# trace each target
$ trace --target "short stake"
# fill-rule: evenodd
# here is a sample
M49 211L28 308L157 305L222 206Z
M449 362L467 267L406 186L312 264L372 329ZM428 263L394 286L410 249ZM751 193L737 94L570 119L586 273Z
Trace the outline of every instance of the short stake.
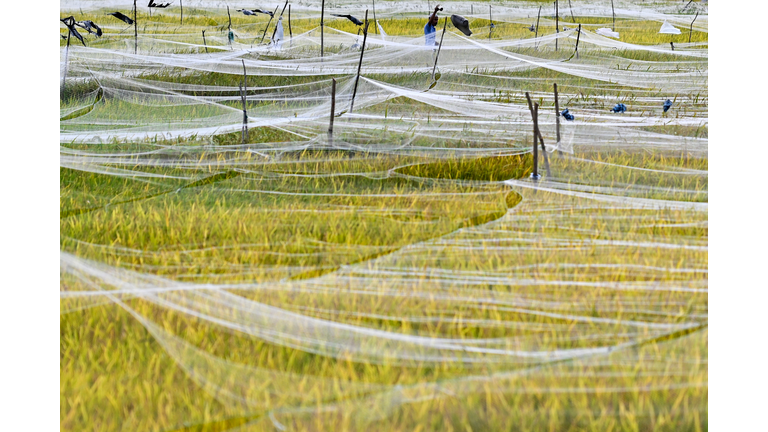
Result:
M363 31L364 37L363 43L361 49L361 54L359 62L358 67L352 98L349 111L351 113L353 110L358 84L360 76L361 68L367 37L369 23L368 20L368 11L366 8L365 19L365 26Z
M202 30L202 35L206 52L207 53L209 52L207 46L207 45L205 37L205 30Z

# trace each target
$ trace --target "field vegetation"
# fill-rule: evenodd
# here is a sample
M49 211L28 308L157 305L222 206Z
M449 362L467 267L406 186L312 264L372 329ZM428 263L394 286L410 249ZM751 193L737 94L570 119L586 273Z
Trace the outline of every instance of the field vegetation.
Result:
M351 121L341 115L333 140L326 140L327 119L251 127L244 144L240 131L124 139L109 136L167 122L169 131L240 121L239 74L171 67L140 72L129 81L102 76L70 80L61 95L61 133L100 132L104 140L61 142L60 181L61 313L60 317L61 429L75 431L223 431L227 430L448 431L707 431L707 87L670 94L645 85L622 85L537 67L442 71L435 92L461 93L468 100L527 110L525 91L547 112L553 112L552 82L559 83L560 103L590 121L562 129L578 131L573 148L548 153L549 171L539 183L532 182L531 126L490 124L404 95L360 107ZM318 104L313 98L276 100L274 88L288 86L324 98L331 77L349 85L353 76L328 74L250 76L248 114L254 118L302 113ZM182 27L173 13L139 13L140 36L196 45L204 28L209 49L226 50L227 13L188 9ZM671 54L627 49L585 49L578 60L590 64L614 62L623 70L660 71L693 65ZM658 21L616 19L622 42L646 46L669 45L669 35L658 35ZM132 50L132 34L113 18L101 39L86 36L90 48ZM432 79L427 71L364 74L373 81L423 91ZM378 18L389 36L416 37L422 33L423 17ZM231 12L238 43L262 36L268 17L249 17ZM664 122L616 126L600 119L617 100L631 105L630 121L662 117ZM567 39L556 53L551 46L506 48L509 52L544 59L568 59L576 41ZM522 22L496 22L490 41L533 38ZM294 36L314 29L320 21L298 13L291 19ZM574 17L590 30L611 25L611 18ZM326 21L326 31L358 32L348 20ZM556 146L553 116L542 123L548 147ZM163 45L180 56L205 52L204 47ZM487 38L490 21L473 17L477 37ZM659 98L675 98L673 112L660 115ZM706 49L707 32L694 31L691 41ZM604 142L614 130L631 138L609 144ZM104 10L76 15L102 23ZM166 84L179 88L152 93L140 89ZM350 47L328 46L326 56L341 55ZM561 5L562 25L571 26L568 10ZM547 18L540 31L553 34L555 25ZM548 353L542 357L513 355L509 352ZM688 42L686 30L675 41Z

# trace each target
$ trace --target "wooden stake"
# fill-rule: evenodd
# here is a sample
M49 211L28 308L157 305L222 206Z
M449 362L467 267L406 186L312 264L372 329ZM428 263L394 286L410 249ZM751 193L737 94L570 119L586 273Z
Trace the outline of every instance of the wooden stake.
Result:
M689 38L689 43L691 42L692 30L693 23L694 23L698 16L699 12L697 11L693 21L692 21L690 25Z
M379 34L378 28L378 24L376 19L375 8L375 0L373 0L373 20L375 25L374 26L374 30L376 34Z
M540 18L541 9L541 5L539 8L536 25L535 30L535 38L539 37L538 36L538 30ZM538 43L537 41L534 48L537 49Z
M556 131L557 143L559 144L561 139L560 130L560 115L558 95L557 85L555 82L554 87L554 97L556 116Z
M615 31L615 15L614 4L613 0L611 0L612 10L613 24L612 31L616 32Z
M538 153L536 149L536 138L538 137L543 152L547 174L550 175L549 165L548 158L542 135L538 126L538 104L533 104L530 96L528 92L526 92L526 96L528 104L534 123L534 166L537 167L537 157ZM537 175L537 179L541 177ZM537 108L534 111L534 106Z
M435 58L435 62L433 68L432 77L433 82L435 78L436 65L437 65L443 39L447 24L447 17L445 17L444 22L444 27L441 36L441 38L437 53Z
M247 143L249 137L248 130L248 120L246 103L247 87L247 74L245 65L243 59L242 62L244 74L243 79L243 84L240 89L241 91L241 97L243 108L243 120L242 139L242 143L245 144Z
M137 54L137 15L136 0L134 0L134 21L135 41L135 54Z
M288 0L286 0L286 1L282 10L279 17L282 17L288 4ZM276 26L271 37L271 41L274 42L274 39L276 34L277 28L277 24Z
M232 41L229 36L229 35L231 32L231 17L229 7L227 4L228 22L228 30L227 39L231 49L232 49L231 43Z
M538 117L538 103L535 102L532 115L533 121L533 172L531 178L538 180L541 176L538 174L538 146L537 139L539 131L538 128L537 115Z
M333 131L333 126L335 114L336 85L337 83L334 77L332 80L331 103L330 121L329 126L328 132L330 137L332 137Z
M264 43L263 42L264 39L269 26L274 17L274 14L276 14L279 7L279 5L278 5L270 18L267 25L264 30L260 43ZM286 4L287 2L287 0L286 0Z
M209 52L207 46L207 45L205 37L205 30L202 30L202 35L206 52L207 53Z
M65 71L62 84L61 95L63 98L66 88L66 76L68 72L68 52L70 45L71 30L69 30L69 26L67 26L68 28L67 42L65 52Z
M560 34L559 33L559 11L558 4L559 6L558 0L555 0L555 8L556 28L556 33ZM556 52L558 49L558 40L556 37L555 41L556 45Z
M322 0L321 11L321 19L320 23L321 33L321 61L324 55L324 6L325 0Z
M581 24L579 24L578 29L577 39L576 43L575 52L577 59L578 57L578 47L580 38L581 30Z
M364 38L361 50L361 54L359 62L358 67L352 98L350 107L349 112L352 112L356 95L363 57L365 49L366 42L369 23L367 18L368 16L368 11L366 8L365 19L365 26L363 32Z
M292 40L292 36L291 19L291 6L289 3L288 8L288 19L289 35Z
M492 32L494 27L492 19L492 5L489 5L489 11L490 25L489 38L489 42L491 39Z

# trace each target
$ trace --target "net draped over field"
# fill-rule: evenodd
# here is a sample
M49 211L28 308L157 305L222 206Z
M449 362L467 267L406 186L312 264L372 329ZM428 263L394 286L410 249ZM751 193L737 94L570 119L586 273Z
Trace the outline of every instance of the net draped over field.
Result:
M573 14L584 23L579 37L566 2L560 1L560 33L555 33L552 6L544 2L537 37L526 28L535 22L538 4L492 5L494 27L491 31L487 4L448 3L437 27L439 42L445 16L456 13L469 18L474 34L469 38L448 23L433 79L436 51L426 46L420 28L397 32L398 20L406 12L423 28L428 6L381 1L376 16L386 35L370 26L353 106L350 110L363 37L350 22L331 28L334 19L325 12L324 55L320 57L319 2L292 6L292 38L284 15L285 40L268 45L277 17L266 31L267 15L250 23L230 5L235 39L229 44L224 2L188 2L182 27L173 8L149 14L141 4L136 54L132 28L110 17L101 18L105 36L61 48L61 83L72 92L61 104L61 316L75 315L115 305L140 324L189 379L227 409L230 416L253 416L242 428L278 427L319 418L341 418L357 427L377 428L403 418L408 407L455 403L475 395L512 395L522 400L562 394L610 399L618 394L656 394L665 399L692 397L689 411L706 411L707 360L707 143L708 52L706 39L687 43L692 16L678 12L681 6L616 4L618 40L595 33L611 16L610 2L574 2ZM541 181L530 180L532 124L525 91L537 102L550 173L539 160ZM435 170L478 158L503 160L497 176L433 175ZM240 144L243 110L238 84L245 68L248 77L246 108L252 142ZM556 138L552 83L559 86L559 105L576 116L574 121L561 120L561 140ZM365 6L343 1L332 10L363 18ZM670 48L670 35L656 35L664 20L684 31ZM334 134L329 136L331 77L337 80ZM691 28L696 35L707 34L707 11L702 10ZM84 6L103 7L99 2L62 2L62 13ZM651 32L657 43L631 43L640 32ZM608 111L619 101L630 108L623 115ZM395 380L388 367L410 372ZM109 4L128 14L128 1ZM669 113L660 108L666 98L675 101ZM267 350L283 363L259 357Z

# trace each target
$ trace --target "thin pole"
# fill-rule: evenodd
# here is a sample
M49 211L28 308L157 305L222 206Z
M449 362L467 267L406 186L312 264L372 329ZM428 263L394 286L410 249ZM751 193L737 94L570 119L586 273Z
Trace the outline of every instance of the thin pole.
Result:
M366 8L365 19L365 26L363 31L364 37L361 52L354 89L350 107L349 112L352 112L356 95L363 57L366 42L369 23L367 18L368 16L368 11Z
M440 52L443 39L447 24L447 17L445 17L444 22L444 27L441 36L441 38L437 53L435 58L435 62L433 67L432 78L434 80L437 62L439 57Z
M575 22L575 18L574 18L572 9L571 0L568 0L569 4L569 8L572 18L572 22L576 23Z
M526 91L526 95L528 106L532 116L534 124L534 170L535 176L532 174L532 178L536 179L540 178L537 170L538 152L536 148L536 138L538 137L543 153L547 174L550 175L550 172L548 158L542 135L538 126L538 104L533 104L530 95Z
M264 43L263 42L264 39L269 26L274 17L274 14L276 14L279 7L279 5L278 5L270 18L270 19L267 25L264 30L260 43Z
M228 32L227 39L231 49L233 49L232 48L231 44L232 40L230 37L231 33L231 17L229 7L227 4L228 22Z
M291 6L289 3L288 8L288 19L289 35L292 40L291 18Z
M137 15L136 0L134 0L134 21L135 41L135 54L137 54Z
M581 24L579 24L578 29L577 40L575 50L576 57L578 58L578 49L580 37L581 31Z
M337 82L334 77L332 80L331 101L331 105L330 120L328 132L331 137L333 133L333 127L335 112L336 87Z
M207 46L207 45L205 37L205 30L202 30L202 35L206 52L207 53L209 52Z
M490 42L491 38L492 32L494 27L492 19L492 5L489 4L489 13L490 23L489 40Z
M556 33L560 34L559 33L559 4L558 0L555 0L555 7L556 27ZM558 40L556 37L555 41L556 45L556 52L558 49Z
M541 9L541 5L539 8L536 25L535 30L535 38L539 37L538 36L538 30L540 17ZM537 49L538 42L536 42L535 47Z
M180 0L180 25L183 25L183 0Z
M533 130L533 172L531 177L535 179L539 179L541 177L538 173L538 146L537 139L539 131L538 128L538 123L537 119L538 115L538 103L534 104L532 119L533 119L534 132Z
M557 143L559 143L561 139L560 130L560 112L559 107L558 92L557 85L558 84L554 83L554 99L556 115L556 131Z
M324 55L324 6L325 0L322 0L321 11L321 19L320 23L321 33L321 59Z
M613 0L611 0L612 10L613 24L612 31L616 32L615 31L615 15L614 4Z
M62 86L62 91L61 89L62 96L64 95L66 88L66 76L68 72L68 52L70 44L71 31L67 25L68 29L67 42L65 50L65 68L63 81Z
M243 84L241 88L241 97L243 108L243 120L242 139L242 143L245 144L249 138L248 133L248 119L246 103L247 87L247 74L245 65L243 59L242 62L244 74L243 77Z
M544 163L547 176L551 177L550 164L549 166L548 156L540 130L538 130L538 119L537 122L537 126L539 141L541 146ZM538 108L537 111L537 118L538 116Z
M691 42L692 30L693 23L694 23L698 16L699 12L697 11L693 21L692 21L690 25L689 38L689 43Z
M281 9L280 17L282 17L288 4L288 0L286 0L282 10ZM271 39L274 43L274 39L276 34L277 28L277 24L274 30Z
M373 0L373 18L375 26L374 27L374 31L376 34L380 34L378 32L378 24L376 19L375 6L375 0Z

